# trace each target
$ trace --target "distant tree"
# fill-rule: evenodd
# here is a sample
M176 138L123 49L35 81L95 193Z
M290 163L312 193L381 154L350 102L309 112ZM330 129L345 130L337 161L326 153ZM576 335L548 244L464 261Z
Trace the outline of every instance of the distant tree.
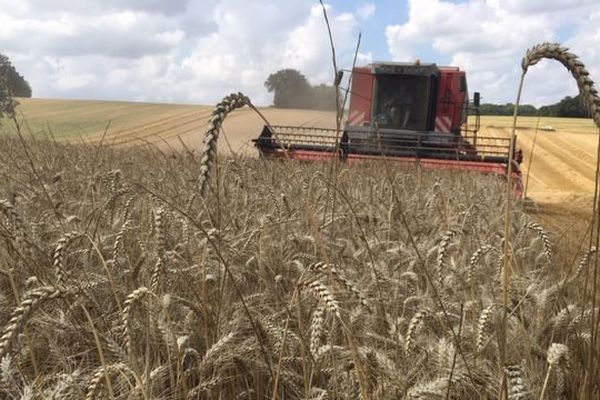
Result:
M528 104L524 104L519 106L519 115L522 116L534 116L538 115L538 111L536 107L532 105ZM514 107L512 112L511 115L514 114Z
M514 114L514 104L510 103L507 103L503 105L485 103L480 105L480 115L496 115L505 116ZM526 104L519 106L519 116L532 116L537 115L538 111L535 106Z
M321 110L336 111L337 107L336 101L337 91L335 87L323 84L312 87L312 92L313 100L310 108L315 109Z
M265 86L269 92L274 92L274 106L280 108L307 108L312 100L312 91L309 83L305 76L298 71L293 69L283 69L269 76L265 82Z
M29 83L25 80L23 76L18 73L12 64L8 57L0 53L0 73L2 77L6 80L6 84L10 93L15 97L24 97L28 98L32 96L32 91Z
M14 100L14 97L31 97L31 88L28 82L17 72L7 56L0 54L0 118L4 115L11 117L13 116L18 102Z
M265 85L269 92L274 92L274 106L280 108L294 108L309 109L332 110L336 110L336 91L335 87L322 84L317 86L311 86L305 76L297 70L291 69L284 69L278 71L267 78Z
M574 96L576 97L567 96L557 103L551 105L540 107L540 115L544 116L567 117L585 118L589 116L588 112L583 105L580 95Z
M548 116L546 117L558 116L558 104L560 103L555 103L557 104L548 105L540 107L539 112L540 116Z
M9 89L6 77L3 73L1 65L0 67L0 122L1 124L1 119L5 116L12 118L15 112L15 109L18 104L13 98Z
M583 105L583 101L579 95L575 97L568 96L559 102L558 112L560 116L565 117L590 117L588 112Z

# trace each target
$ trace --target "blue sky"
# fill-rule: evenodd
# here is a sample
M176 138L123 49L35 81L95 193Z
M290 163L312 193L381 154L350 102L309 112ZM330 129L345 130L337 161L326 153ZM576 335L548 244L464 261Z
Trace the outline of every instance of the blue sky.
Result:
M390 55L385 36L385 30L388 25L406 23L408 15L408 5L406 1L383 0L379 1L366 2L362 0L335 0L327 2L336 10L342 10L348 12L352 12L369 3L375 5L375 11L373 17L361 24L360 29L362 36L362 49L372 52L375 60L384 60L388 59Z
M313 83L331 83L332 76L329 45L319 1L311 0L19 0L0 0L0 52L8 55L18 69L32 84L35 97L80 98L211 104L232 91L245 91L258 105L269 105L273 98L263 85L268 75L282 68L297 68ZM484 101L500 103L513 101L520 72L520 60L527 48L544 41L560 41L579 54L594 76L600 76L600 12L597 0L402 0L327 0L328 13L332 22L340 66L350 67L358 32L363 32L359 64L377 60L409 61L419 59L444 65L457 65L466 70L471 92L480 91ZM558 63L543 62L528 72L523 101L539 105L551 103L578 92L575 83Z

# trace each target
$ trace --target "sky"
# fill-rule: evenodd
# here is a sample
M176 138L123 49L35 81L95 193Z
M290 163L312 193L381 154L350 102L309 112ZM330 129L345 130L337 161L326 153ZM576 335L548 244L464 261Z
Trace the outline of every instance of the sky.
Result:
M0 53L8 55L19 72L30 82L35 97L212 104L231 92L244 92L258 105L271 105L273 96L263 86L269 74L284 68L295 68L304 74L311 84L332 83L334 78L330 46L319 1L302 0L0 0ZM413 61L417 59L442 65L456 65L466 70L470 93L480 91L483 102L504 103L515 101L521 59L528 48L543 41L560 42L579 55L593 76L600 76L600 0L325 0L333 32L339 68L351 69L359 32L361 37L357 64L366 64L372 61ZM537 106L557 102L565 96L577 94L576 83L557 61L544 61L529 70L525 81L523 101Z

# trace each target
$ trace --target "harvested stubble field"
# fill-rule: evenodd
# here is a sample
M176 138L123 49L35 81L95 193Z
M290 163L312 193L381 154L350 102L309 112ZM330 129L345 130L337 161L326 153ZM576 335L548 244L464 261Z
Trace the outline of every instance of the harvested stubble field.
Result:
M585 377L594 315L583 298L591 253L579 254L577 261L567 265L553 251L552 237L517 206L512 213L511 240L513 255L506 365L500 365L498 333L502 314L501 263L503 216L503 181L469 173L431 172L399 168L394 164L341 165L333 176L330 165L273 162L243 157L220 159L206 196L198 196L199 157L187 151L171 152L153 145L115 148L40 140L21 141L11 136L1 137L0 168L4 191L0 205L0 324L0 393L2 398L113 399L367 399L497 399L503 370L508 372L509 399L537 398L543 390L549 398L577 398Z

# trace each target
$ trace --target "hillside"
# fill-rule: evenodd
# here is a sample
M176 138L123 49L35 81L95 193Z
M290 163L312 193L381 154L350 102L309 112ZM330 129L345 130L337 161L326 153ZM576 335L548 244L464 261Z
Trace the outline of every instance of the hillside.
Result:
M106 131L105 142L109 145L135 145L145 143L152 143L162 146L180 147L179 137L190 147L195 148L201 145L203 130L212 111L212 106L98 101L76 100L36 99L20 99L20 112L27 130L37 135L49 135L57 139L73 141L97 142ZM256 138L262 129L263 121L252 111L247 109L237 111L229 117L224 126L227 140L220 141L220 150L230 151L229 144L235 152L242 151L248 152L251 139ZM333 114L329 112L288 110L266 108L261 111L272 124L314 125L335 127Z

